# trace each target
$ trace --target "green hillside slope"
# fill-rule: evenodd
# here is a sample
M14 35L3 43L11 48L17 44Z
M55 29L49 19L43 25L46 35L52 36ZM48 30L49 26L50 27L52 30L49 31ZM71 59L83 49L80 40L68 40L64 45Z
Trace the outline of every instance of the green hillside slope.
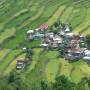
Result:
M52 26L56 21L60 21L63 23L68 23L72 28L72 32L76 33L80 33L86 36L90 36L90 0L0 0L0 74L5 75L3 76L8 76L13 69L16 69L16 61L15 61L18 57L22 57L27 53L22 54L21 46L27 45L28 47L32 47L40 44L42 42L40 41L32 41L32 43L26 41L26 32L30 29L34 29L41 25L41 24L46 23L50 26ZM71 82L78 83L80 82L82 78L86 77L89 78L90 76L90 67L87 63L82 60L78 61L79 62L70 63L66 61L62 58L57 58L58 54L58 52L56 51L44 51L43 53L43 50L39 48L35 48L34 51L34 55L33 55L31 64L24 70L20 72L22 77L25 78L26 82L32 85L33 83L39 85L37 84L41 82L41 80L44 80L50 83L55 81L55 77L58 76L63 75L67 77ZM90 44L89 41L88 39L88 43Z

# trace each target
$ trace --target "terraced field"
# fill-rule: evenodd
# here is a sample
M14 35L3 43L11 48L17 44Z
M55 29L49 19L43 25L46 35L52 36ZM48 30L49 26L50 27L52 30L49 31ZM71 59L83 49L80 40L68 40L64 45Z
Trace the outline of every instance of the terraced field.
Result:
M30 29L34 29L36 28L43 23L47 23L50 26L54 24L55 22L60 20L61 22L70 24L72 28L74 33L81 33L84 35L90 35L90 0L15 0L0 0L0 73L3 73L4 75L9 74L11 70L15 69L15 64L16 64L15 60L21 55L22 50L17 48L18 47L25 45L26 45L29 47L31 47L37 45L41 43L40 41L33 41L32 43L28 42L26 42L26 32ZM43 52L43 50L38 48L34 50L34 52L33 59L31 63L23 73L23 77L27 77L27 81L30 83L35 82L40 82L40 81L42 78L48 81L49 82L53 82L55 78L55 76L60 75L64 75L70 79L72 81L76 83L80 81L82 77L89 77L90 75L90 67L85 62L81 60L77 62L73 63L69 63L62 58L57 58L58 53L56 52L58 51L46 52L47 51ZM87 69L87 73L86 71Z

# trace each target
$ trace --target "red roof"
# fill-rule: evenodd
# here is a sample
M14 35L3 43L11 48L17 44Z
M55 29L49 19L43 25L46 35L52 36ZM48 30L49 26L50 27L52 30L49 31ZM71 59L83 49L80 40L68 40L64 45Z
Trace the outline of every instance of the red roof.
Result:
M39 28L44 30L47 29L48 29L48 24L44 23L46 24L39 25L41 26Z

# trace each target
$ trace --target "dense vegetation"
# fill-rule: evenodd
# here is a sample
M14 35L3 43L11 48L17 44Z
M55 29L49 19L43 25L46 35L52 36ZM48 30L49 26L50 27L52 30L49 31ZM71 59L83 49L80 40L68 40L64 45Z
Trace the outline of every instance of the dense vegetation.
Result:
M12 72L11 71L10 76L8 79L4 79L6 78L0 76L0 85L1 83L0 88L2 90L69 90L67 89L72 90L90 90L87 88L90 88L90 79L88 80L87 78L83 78L81 82L77 84L71 82L64 76L60 76L56 78L54 83L47 84L45 81L41 81L40 83L36 84L35 83L31 85L30 84L26 82L25 78L24 78L20 75L16 74L15 70L14 72Z
M32 41L32 43L28 42L26 39L26 32L30 29L34 29L36 28L43 23L47 23L48 24L50 28L47 30L52 30L51 26L55 24L55 22L60 21L63 23L67 23L72 27L72 31L76 33L80 33L86 36L87 36L87 44L89 49L90 47L90 0L0 0L0 85L0 90L51 90L89 90L90 86L90 79L89 81L90 73L90 68L86 61L81 60L73 63L69 63L62 58L60 56L58 59L58 52L56 51L45 51L39 48L37 48L33 50L34 54L33 54L31 63L23 70L21 71L16 71L16 59L19 58L25 58L26 53L21 51L21 47L26 46L30 48L33 46L39 45L41 42L37 40L38 41ZM59 31L58 28L56 32ZM15 70L13 73L11 71ZM56 82L55 80L56 77Z

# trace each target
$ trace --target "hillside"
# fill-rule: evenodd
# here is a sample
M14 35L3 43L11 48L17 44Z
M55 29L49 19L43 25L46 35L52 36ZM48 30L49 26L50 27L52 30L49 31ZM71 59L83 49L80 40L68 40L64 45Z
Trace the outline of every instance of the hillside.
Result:
M79 83L80 82L82 78L89 78L90 76L90 65L88 63L81 59L80 60L76 62L70 63L63 58L57 58L58 56L58 52L57 50L49 51L45 51L41 48L34 48L33 51L32 61L30 63L24 70L19 70L21 71L16 70L16 61L18 59L27 57L26 56L26 52L23 52L21 48L25 46L26 46L29 48L31 48L35 46L37 46L42 42L39 40L35 40L31 42L27 41L27 32L28 30L32 30L39 27L41 24L46 23L48 24L49 28L48 30L50 30L50 27L54 25L55 22L59 21L63 23L69 24L72 29L72 32L75 33L79 33L87 37L88 37L87 44L88 44L88 48L90 48L90 6L90 0L0 0L0 74L8 77L13 70L15 70L21 75L21 77L25 79L26 81L27 84L28 82L31 86L33 82L35 84L41 83L40 82L41 80L45 80L48 83L54 82L55 81L55 77L58 76L63 75L68 78L71 82L75 83Z

